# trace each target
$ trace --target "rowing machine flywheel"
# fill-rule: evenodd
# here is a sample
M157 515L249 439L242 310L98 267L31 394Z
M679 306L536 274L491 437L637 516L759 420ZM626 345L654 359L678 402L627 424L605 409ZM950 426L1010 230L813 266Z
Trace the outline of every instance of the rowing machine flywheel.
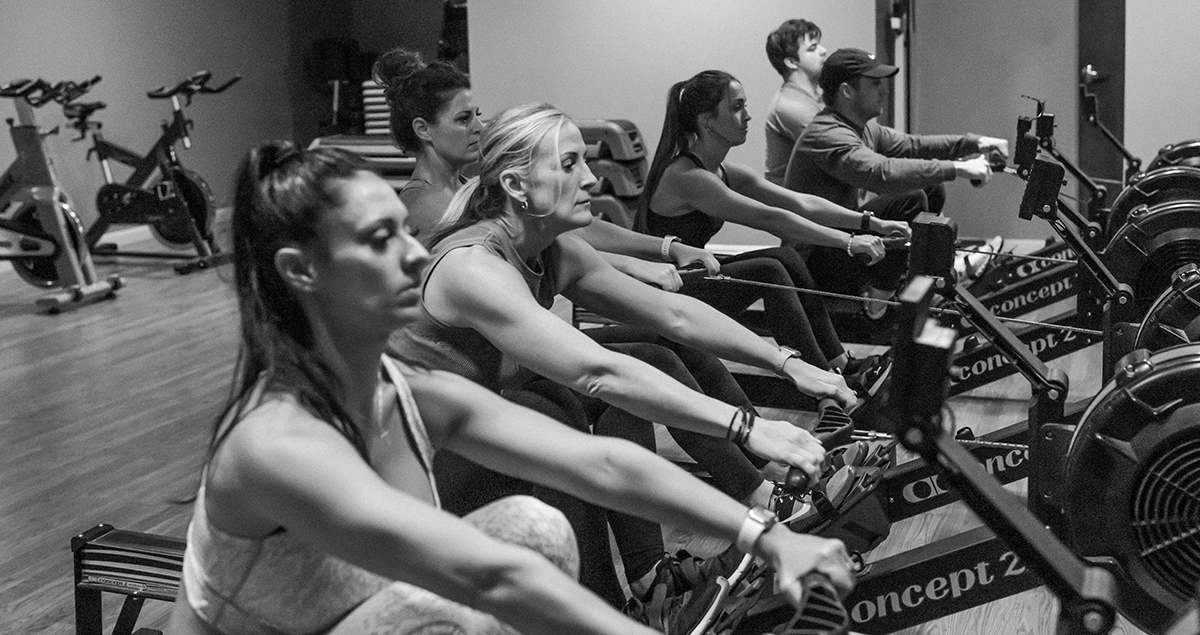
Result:
M1200 344L1189 344L1151 353L1141 349L1122 358L1115 376L1094 398L1076 429L1068 453L1061 500L1066 520L1065 537L1081 556L1114 565L1123 607L1131 612L1127 616L1145 631L1161 632L1177 609L1194 595L1200 575L1200 390Z
M1140 312L1144 313L1158 296L1169 287L1172 274L1182 266L1191 263L1200 263L1200 200L1174 200L1151 206L1140 206L1131 211L1125 224L1118 229L1101 255L1103 261L1118 281L1128 284L1132 287Z
M1200 168L1200 139L1194 139L1162 146L1155 158L1151 160L1145 169L1147 173L1167 166L1182 165L1187 165Z
M1174 346L1200 341L1200 268L1195 264L1187 264L1173 274L1170 288L1163 292L1152 305L1138 330L1133 347L1147 350L1151 352Z
M1188 199L1193 200L1200 199L1200 167L1180 165L1165 167L1157 170L1137 174L1112 202L1107 219L1106 238L1110 239L1127 222L1129 214L1138 207L1143 205L1150 207L1167 201Z

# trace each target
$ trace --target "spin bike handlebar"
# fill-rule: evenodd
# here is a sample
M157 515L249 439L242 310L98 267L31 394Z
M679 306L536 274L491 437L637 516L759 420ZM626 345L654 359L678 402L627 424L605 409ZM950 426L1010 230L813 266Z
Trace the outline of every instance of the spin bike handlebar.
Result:
M32 107L39 107L48 103L54 98L54 87L40 78L35 80L23 79L7 83L0 87L0 97L6 98L23 99Z
M50 98L57 103L65 105L89 92L92 87L101 81L102 77L100 75L96 75L91 78L82 82L66 81L59 82L53 85L50 90Z
M185 96L189 102L194 94L215 94L223 92L241 79L242 75L238 74L215 88L207 85L212 76L212 72L204 70L199 72L171 87L163 86L147 92L147 96L152 99L165 99L181 95Z

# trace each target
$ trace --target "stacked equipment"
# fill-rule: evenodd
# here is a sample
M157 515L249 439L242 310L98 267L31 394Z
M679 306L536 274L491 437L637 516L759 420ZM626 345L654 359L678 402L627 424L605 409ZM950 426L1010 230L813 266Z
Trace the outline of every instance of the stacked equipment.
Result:
M637 200L643 191L648 170L647 153L636 125L627 120L618 119L582 120L577 122L587 147L585 160L598 181L592 189L592 211L594 215L632 230L636 214Z
M367 80L362 84L365 124L365 134L361 135L340 134L321 137L313 140L309 147L337 147L359 154L369 161L390 184L398 191L409 181L417 160L396 147L392 141L389 120L389 111L384 94L384 88L372 80Z

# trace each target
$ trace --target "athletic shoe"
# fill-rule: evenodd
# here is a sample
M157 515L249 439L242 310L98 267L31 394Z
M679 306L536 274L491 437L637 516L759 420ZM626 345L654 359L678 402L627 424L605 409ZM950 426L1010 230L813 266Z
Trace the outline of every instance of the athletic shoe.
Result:
M851 351L846 351L847 360L843 368L839 373L847 377L853 376L874 365L878 364L882 360L882 355L869 355L865 357L859 358Z
M648 590L640 597L633 597L626 604L623 611L629 617L669 635L685 635L702 617L720 590L716 582L718 576L728 578L741 562L742 553L733 546L713 558L697 558L682 550L675 555L665 554L655 567L655 579Z
M890 350L882 354L871 356L863 359L855 372L845 375L847 386L856 392L860 399L869 399L877 394L890 374L892 366L892 356Z
M965 257L965 273L967 280L974 281L981 278L1004 247L1004 239L1000 236L996 236L980 245L974 252L968 252Z

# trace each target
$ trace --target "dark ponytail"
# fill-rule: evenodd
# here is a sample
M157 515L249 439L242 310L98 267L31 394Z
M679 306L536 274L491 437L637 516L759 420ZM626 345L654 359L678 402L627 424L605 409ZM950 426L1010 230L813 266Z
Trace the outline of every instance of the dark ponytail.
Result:
M237 173L232 218L234 277L241 319L242 342L231 396L216 424L209 449L210 456L233 426L260 376L267 375L269 386L293 393L301 405L339 431L366 459L366 447L362 434L340 397L343 388L333 371L316 355L312 328L297 298L275 267L275 253L284 246L311 244L324 213L342 204L335 183L372 169L362 157L346 151L330 148L303 150L288 142L272 141L253 148L241 163ZM231 411L235 413L233 424L221 429L221 423Z
M698 116L705 113L715 113L721 101L726 97L729 84L737 80L731 74L717 70L708 70L700 73L687 80L672 85L668 92L666 111L661 134L639 203L635 226L638 231L646 232L646 218L652 198L667 167L687 149L690 136L698 133Z

